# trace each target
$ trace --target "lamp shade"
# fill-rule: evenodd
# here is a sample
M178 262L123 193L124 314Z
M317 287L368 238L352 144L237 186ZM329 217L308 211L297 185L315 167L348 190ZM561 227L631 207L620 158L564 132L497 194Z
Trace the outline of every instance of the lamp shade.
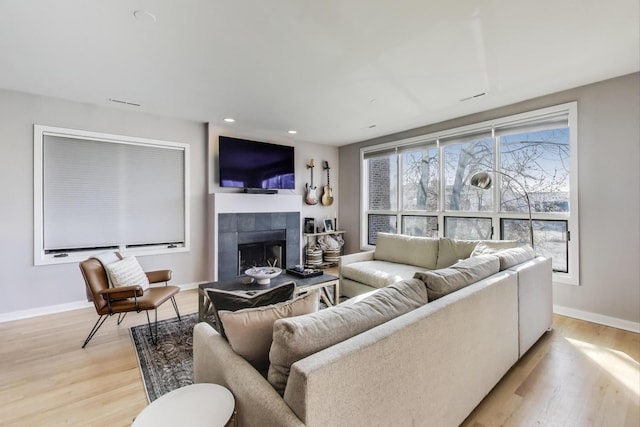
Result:
M491 188L492 184L492 179L490 174L486 172L478 172L472 176L470 180L470 184L475 187L482 189L487 189Z

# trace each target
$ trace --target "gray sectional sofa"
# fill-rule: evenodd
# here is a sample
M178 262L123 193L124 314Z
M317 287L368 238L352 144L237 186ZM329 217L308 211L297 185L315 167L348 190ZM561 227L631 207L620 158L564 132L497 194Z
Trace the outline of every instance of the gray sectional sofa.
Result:
M412 276L375 289L337 306L314 313L275 321L273 328L273 341L269 355L271 364L266 378L232 350L227 341L205 322L194 328L194 381L222 384L231 390L236 399L237 418L240 426L379 426L402 425L429 426L458 426L522 355L550 328L552 323L551 260L543 257L532 258L532 254L517 248L486 255L479 252L493 252L485 242L475 242L469 254L478 248L477 255L434 270L415 264L421 251L412 252ZM457 258L459 254L454 252L449 259ZM426 242L411 242L417 246Z

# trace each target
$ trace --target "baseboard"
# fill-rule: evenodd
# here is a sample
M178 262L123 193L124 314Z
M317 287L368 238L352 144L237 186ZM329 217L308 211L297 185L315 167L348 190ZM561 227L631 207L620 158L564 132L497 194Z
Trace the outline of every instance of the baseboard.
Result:
M553 312L557 314L607 326L613 327L637 333L640 333L640 323L612 317L562 306L554 305L553 308Z
M86 308L93 307L93 303L85 300L56 305L42 307L5 313L0 313L0 323L46 315ZM190 283L178 285L182 290L196 289L199 285L207 282L193 282L195 283Z
M86 301L79 301L75 302L29 309L0 314L0 323L17 320L52 314L86 308L93 307L93 303Z

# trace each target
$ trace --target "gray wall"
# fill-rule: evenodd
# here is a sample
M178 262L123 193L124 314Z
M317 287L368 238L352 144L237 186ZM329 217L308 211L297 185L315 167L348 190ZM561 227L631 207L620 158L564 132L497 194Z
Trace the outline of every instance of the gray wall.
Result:
M640 194L638 187L640 179L640 74L637 73L530 100L509 106L372 140L340 147L340 185L341 201L340 210L341 226L352 236L360 236L360 176L359 151L362 147L434 132L572 101L578 101L578 138L580 233L580 270L581 286L554 283L554 304L567 308L564 312L597 321L610 322L611 318L638 325L640 321ZM350 238L345 245L347 253L360 251L359 238Z
M0 204L0 314L79 302L85 300L85 286L77 263L43 266L33 266L33 125L37 124L188 143L191 148L191 183L190 193L191 251L186 253L138 257L145 270L169 268L173 270L173 283L190 283L206 279L206 231L205 226L207 182L206 171L207 135L206 124L141 114L136 112L100 107L14 92L0 90Z

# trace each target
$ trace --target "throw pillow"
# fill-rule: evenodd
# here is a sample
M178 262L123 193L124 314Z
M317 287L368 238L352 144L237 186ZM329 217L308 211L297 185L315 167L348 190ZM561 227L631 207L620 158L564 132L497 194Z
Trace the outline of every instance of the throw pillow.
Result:
M440 269L449 267L462 259L470 258L469 257L479 241L473 240L461 240L445 238L440 238L436 268Z
M222 336L227 338L221 321L218 313L220 310L235 311L244 309L270 305L289 300L294 297L295 287L295 282L288 282L265 291L250 295L243 292L236 292L220 290L212 288L205 289L206 294L211 302L214 316L219 331Z
M494 255L480 255L475 257L462 260L449 268L423 272L417 272L414 277L421 280L425 283L430 302L487 277L498 272L500 268L500 263L498 257Z
M270 362L267 379L278 392L283 396L291 367L296 362L310 355L332 346L421 306L427 303L428 296L424 285L420 280L410 279L398 282L379 290L369 297L349 305L339 305L309 315L276 320L273 327L273 341L269 355Z
M228 341L233 350L245 359L260 372L266 372L269 365L269 351L271 346L273 333L273 324L278 319L318 312L320 290L315 290L295 299L267 306L233 311L220 310L218 314L225 331Z
M129 256L115 262L113 262L104 266L110 279L111 283L114 287L130 286L137 285L141 286L144 291L149 288L149 280L137 260L134 256Z
M515 248L508 249L502 250L494 254L498 257L500 264L500 270L504 270L526 261L534 258L535 256L533 249L529 245Z

